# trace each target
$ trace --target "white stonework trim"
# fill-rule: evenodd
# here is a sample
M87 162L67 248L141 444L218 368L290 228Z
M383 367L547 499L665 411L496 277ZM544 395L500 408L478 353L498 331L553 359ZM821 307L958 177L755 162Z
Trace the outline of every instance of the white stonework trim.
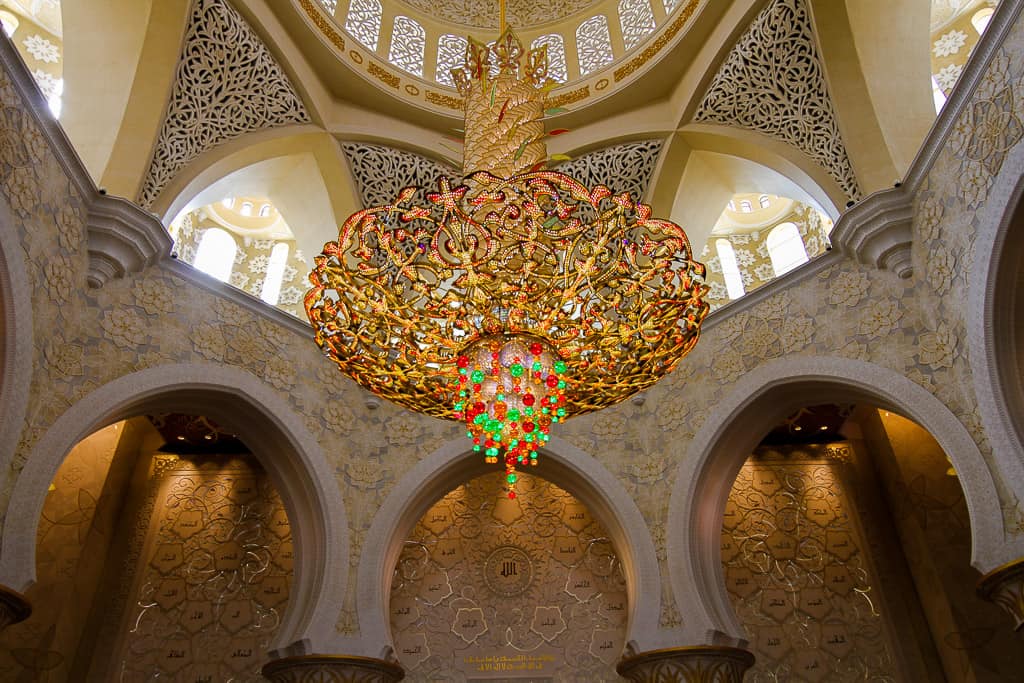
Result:
M913 274L911 251L913 236L914 194L901 186L875 193L843 214L830 235L831 242L844 253L861 263L882 270L889 270L901 278L910 278Z
M456 487L475 477L495 470L469 451L468 442L461 438L449 442L420 461L396 484L375 516L368 532L357 572L357 601L362 651L353 654L379 657L383 647L392 646L388 604L392 573L408 533L432 504ZM587 505L606 528L623 565L631 609L627 641L636 641L642 651L666 646L664 634L659 633L659 610L662 594L657 555L649 530L636 504L617 479L594 458L566 441L553 436L541 454L544 478L567 490Z
M311 650L324 651L327 636L333 635L347 585L349 545L346 514L336 477L317 440L309 433L303 421L277 393L252 374L237 368L209 363L163 365L129 374L107 383L70 407L46 432L34 448L14 486L0 544L0 583L24 592L36 579L36 533L50 482L70 450L90 433L119 420L152 412L186 412L206 415L241 437L268 472L285 504L296 548L294 574L288 606L272 647L282 647L302 639Z
M168 232L155 215L143 211L127 200L99 194L89 205L87 223L89 266L86 279L90 287L98 288L111 279L139 272L171 253L173 242Z
M1015 25L1024 5L1024 0L1001 0L984 33L979 40L946 102L907 172L903 185L914 194L930 172L936 160L944 149L955 125L968 106L994 55L1001 47Z
M21 433L28 405L28 399L33 369L33 342L34 338L32 300L32 288L23 258L24 254L8 203L0 199L0 335L0 436L0 471L8 472Z
M983 573L1001 564L1013 553L1005 545L1001 510L993 478L970 433L940 400L901 374L871 363L844 358L807 356L781 359L760 367L742 377L723 401L717 403L688 447L675 476L666 530L669 577L677 603L689 606L683 628L685 644L707 643L716 631L741 639L746 637L726 591L720 549L723 514L735 477L763 434L814 396L820 402L866 403L907 416L929 431L952 461L960 479L970 518L973 566Z
M974 246L974 260L971 265L967 307L967 330L968 354L979 413L1003 482L1024 506L1024 394L1022 390L1021 366L1014 327L1019 326L1021 292L1016 290L1019 273L1024 256L1024 236L1010 234L1012 229L1019 229L1024 210L1024 145L1017 145L1007 157L990 191L988 200L979 217L979 227Z

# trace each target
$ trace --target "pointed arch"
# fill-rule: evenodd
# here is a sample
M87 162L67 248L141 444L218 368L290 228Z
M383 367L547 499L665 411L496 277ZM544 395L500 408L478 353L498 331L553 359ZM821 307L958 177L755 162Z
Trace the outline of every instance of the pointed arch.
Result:
M460 438L449 442L423 459L396 484L377 513L366 536L376 541L364 546L357 573L357 605L362 641L368 649L366 656L381 656L381 648L391 645L387 606L391 575L406 535L433 503L457 486L477 476L495 471L468 451L466 439ZM592 457L564 440L553 437L542 451L544 478L570 492L591 509L607 530L623 565L630 602L630 614L627 642L634 640L639 651L661 646L658 636L659 609L662 592L656 551L645 521L632 498L617 479Z
M15 483L8 508L19 513L6 515L0 547L0 583L23 590L36 580L36 532L48 487L65 457L77 443L96 430L123 419L147 413L170 412L201 413L241 436L273 480L285 505L296 544L295 576L287 609L273 647L282 647L304 639L316 651L330 651L327 638L332 637L348 580L348 527L345 509L333 470L318 443L284 399L257 377L241 369L209 363L163 365L126 375L101 386L62 414L40 439Z
M960 479L970 518L973 566L984 572L1021 553L1005 544L1001 508L992 473L968 431L937 397L899 373L872 363L837 357L790 357L768 363L742 377L724 399L719 401L691 442L677 472L669 506L667 537L670 582L677 600L693 607L684 628L692 642L702 642L707 633L718 631L739 639L745 637L727 594L721 562L720 535L726 500L739 470L764 433L814 396L816 401L867 403L907 416L931 433L952 461Z

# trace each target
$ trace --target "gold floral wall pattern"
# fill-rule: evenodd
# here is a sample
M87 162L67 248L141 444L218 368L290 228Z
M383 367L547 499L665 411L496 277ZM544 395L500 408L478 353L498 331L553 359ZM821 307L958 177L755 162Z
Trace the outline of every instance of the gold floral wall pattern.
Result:
M142 545L131 554L137 558L130 601L122 611L120 636L112 648L114 663L108 670L123 679L148 679L155 674L171 677L186 676L192 680L260 680L259 671L288 602L294 552L290 526L284 507L265 472L252 459L215 457L201 464L157 455L151 520L140 520L148 532L133 542Z
M390 620L397 656L411 680L463 681L500 675L533 676L546 680L606 680L615 678L614 667L622 652L629 609L623 572L606 532L587 507L563 489L531 474L521 473L515 501L503 496L503 472L480 476L450 492L428 510L407 539L392 578Z
M725 510L721 545L726 585L737 614L750 636L757 662L745 679L754 683L779 680L822 681L897 681L893 644L883 616L885 608L873 586L878 581L865 554L869 548L853 519L857 514L837 468L841 465L826 458L823 447L786 457L778 453L748 460L736 479Z
M967 356L970 349L959 299L948 294L966 289L979 220L995 176L1024 135L1020 92L1024 92L1024 29L1018 24L1007 37L916 198L914 225L914 279L909 281L841 259L836 252L807 267L813 274L792 287L780 286L772 298L710 320L701 342L681 367L648 392L644 405L626 404L568 421L556 433L590 454L619 479L645 517L661 563L663 587L662 625L677 626L684 619L668 591L665 527L677 464L707 416L744 374L780 357L842 356L872 362L902 374L935 395L965 426L987 459L992 455L977 410ZM352 569L358 564L367 530L392 486L421 456L462 435L456 424L414 415L387 404L373 411L365 406L365 393L330 368L305 334L223 299L175 275L174 268L160 264L94 291L86 288L85 205L5 71L0 72L0 209L9 213L18 238L31 285L34 333L33 375L25 422L9 474L0 485L0 514L6 515L12 487L33 447L62 414L104 384L141 369L180 363L215 363L239 368L260 379L299 415L328 458L343 494L349 526ZM341 634L358 634L353 580L336 626ZM996 475L1011 534L1023 534L1017 503Z

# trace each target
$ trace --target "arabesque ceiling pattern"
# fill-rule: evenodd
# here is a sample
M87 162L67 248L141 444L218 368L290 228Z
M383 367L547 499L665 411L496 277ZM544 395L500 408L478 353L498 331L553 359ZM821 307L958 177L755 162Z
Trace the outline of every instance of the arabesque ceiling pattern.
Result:
M160 193L182 168L205 151L248 132L311 121L307 109L289 79L268 49L242 17L226 0L196 0L193 4L172 94L149 168L137 200L142 207L150 207Z
M696 121L734 126L762 133L797 148L827 170L850 199L860 198L860 189L846 150L826 83L823 66L815 44L815 36L805 0L777 0L761 12L748 30L740 39L718 71L695 116Z

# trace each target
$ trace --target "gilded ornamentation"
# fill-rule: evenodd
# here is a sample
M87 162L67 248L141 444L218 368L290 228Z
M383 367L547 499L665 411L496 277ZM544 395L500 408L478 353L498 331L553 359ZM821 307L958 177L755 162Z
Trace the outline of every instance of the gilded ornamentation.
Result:
M181 459L155 468L154 476L160 479L152 521L142 520L150 526L135 583L135 599L124 618L132 627L122 633L117 670L127 676L162 673L172 677L187 672L217 680L257 675L288 600L293 554L290 526L283 505L263 471L241 458L227 464L213 462L198 466Z
M679 32L688 22L700 4L702 0L691 0L671 23L658 35L654 42L637 55L615 70L613 75L616 82L620 82L634 73L662 50ZM599 90L604 88L599 86Z
M742 683L745 671L754 663L754 656L749 652L738 648L715 646L691 646L637 653L630 649L616 667L617 673L633 683Z
M778 450L763 447L744 466L734 484L724 515L721 550L726 583L734 608L752 638L751 648L758 660L751 674L757 680L787 680L799 677L817 681L879 678L884 681L894 665L893 645L887 638L863 541L852 519L855 514L837 467L850 459L850 448L845 443L825 446L800 446Z
M462 99L454 96L435 92L428 89L426 92L425 97L428 102L454 110L461 111L464 109L464 103Z
M776 0L761 12L719 69L695 115L695 121L735 126L766 134L796 147L827 170L849 198L859 198L860 190L841 136L828 90L805 0ZM808 121L815 121L813 126L804 125Z
M306 12L315 25L339 51L344 52L346 44L342 35L336 31L331 21L318 10L313 0L299 0L299 4Z
M471 679L504 671L560 680L568 669L576 676L605 681L614 675L611 668L623 648L628 611L625 584L619 561L601 525L586 507L564 490L537 477L521 474L516 500L501 496L503 475L495 473L476 478L449 493L426 512L411 533L400 556L392 579L390 620L398 658L412 677L442 680Z
M390 72L386 68L382 67L373 60L368 63L368 73L390 87L397 89L401 80L399 76Z
M1015 630L1020 631L1024 630L1024 559L1020 559L998 568L987 574L978 582L977 591L980 597L994 602L1011 616L1014 622Z
M589 97L590 93L589 85L587 85L576 89L553 96L544 102L545 109L556 108L560 108L580 101Z
M561 163L554 167L558 172L574 177L589 188L601 184L607 185L615 193L629 192L633 197L640 198L645 196L654 173L654 169L663 145L663 140L648 140L644 141L624 143L586 153L572 160Z
M149 208L163 189L188 163L209 149L249 132L311 121L306 108L286 75L267 48L238 12L224 0L194 0L171 96L146 177L138 197L140 206Z

